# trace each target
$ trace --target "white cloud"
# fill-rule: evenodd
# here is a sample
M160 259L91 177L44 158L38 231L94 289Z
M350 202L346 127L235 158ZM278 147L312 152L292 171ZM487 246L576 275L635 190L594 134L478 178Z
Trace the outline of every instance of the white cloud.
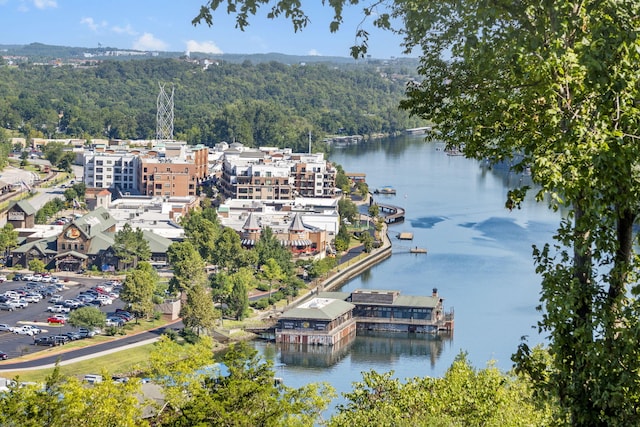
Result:
M168 46L165 42L161 40L156 38L153 34L149 33L145 33L133 42L133 49L147 51L145 50L160 51L166 50Z
M190 52L197 52L213 54L223 54L222 50L212 41L206 41L200 42L193 40L188 40L186 43L186 50Z
M112 26L111 29L114 32L118 34L137 35L138 33L132 28L130 24L127 24L127 25L123 27L119 26Z
M94 18L88 17L83 17L80 21L81 24L85 25L90 29L95 32L96 30L97 32L100 27L104 27L108 24L104 21L100 23L95 22Z
M315 49L311 49L308 53L309 56L323 56Z
M33 2L34 6L38 9L55 8L57 7L57 1L55 0L33 0Z

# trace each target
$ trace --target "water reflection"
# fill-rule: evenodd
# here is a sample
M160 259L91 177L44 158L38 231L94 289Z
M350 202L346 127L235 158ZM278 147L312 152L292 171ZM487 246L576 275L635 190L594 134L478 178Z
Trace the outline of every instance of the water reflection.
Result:
M402 334L396 333L374 332L368 331L368 332L357 335L351 347L351 355L352 361L360 361L368 363L374 361L392 364L400 360L403 356L424 358L429 360L431 367L435 366L437 361L442 354L446 343L452 340L451 334L440 334L436 335L424 334Z
M429 360L431 367L435 366L437 361L445 349L445 344L452 341L452 335L443 333L436 335L427 334L378 332L367 331L359 333L354 339L340 341L336 346L318 346L302 344L274 344L265 347L271 348L266 358L277 361L277 357L273 352L276 347L280 350L279 362L289 368L295 367L310 368L328 368L338 363L350 355L351 363L364 364L383 364L391 366L398 362L404 357L418 357L424 360Z

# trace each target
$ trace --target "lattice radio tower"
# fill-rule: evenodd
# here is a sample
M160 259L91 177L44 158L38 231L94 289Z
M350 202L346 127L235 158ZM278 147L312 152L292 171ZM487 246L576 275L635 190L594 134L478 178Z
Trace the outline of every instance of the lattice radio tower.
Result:
M173 140L174 118L174 88L172 87L170 97L165 91L164 84L159 84L160 90L157 100L157 117L156 140L163 141Z

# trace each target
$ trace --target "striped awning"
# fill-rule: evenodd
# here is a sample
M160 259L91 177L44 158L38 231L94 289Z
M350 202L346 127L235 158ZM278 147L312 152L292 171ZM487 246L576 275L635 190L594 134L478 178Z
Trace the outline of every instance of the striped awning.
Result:
M310 246L312 245L312 241L307 239L298 239L300 240L295 240L281 241L282 245L287 246L301 247L306 246Z
M245 239L241 240L241 245L246 246L254 246L256 242L255 240L251 239Z

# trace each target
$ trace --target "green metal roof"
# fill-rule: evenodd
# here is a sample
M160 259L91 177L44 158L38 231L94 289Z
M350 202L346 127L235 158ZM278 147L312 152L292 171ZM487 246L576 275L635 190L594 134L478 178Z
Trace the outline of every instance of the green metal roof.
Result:
M331 321L348 312L352 311L355 306L352 304L342 300L336 299L316 297L293 309L287 311L282 314L281 319L299 319L322 320Z

